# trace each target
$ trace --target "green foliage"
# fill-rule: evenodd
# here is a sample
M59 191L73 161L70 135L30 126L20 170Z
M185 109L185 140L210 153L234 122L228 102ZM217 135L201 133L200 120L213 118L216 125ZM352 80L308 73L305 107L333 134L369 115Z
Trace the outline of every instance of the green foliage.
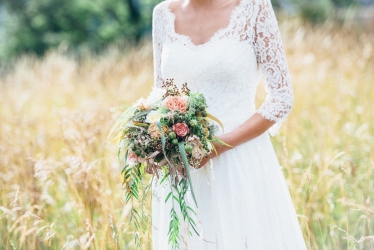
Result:
M180 223L179 218L174 208L174 206L171 210L170 215L170 222L168 235L169 237L168 243L172 245L172 250L177 249L181 246L179 244L180 238L179 234L180 228Z
M331 1L335 6L340 7L346 7L354 5L358 5L359 4L359 0L331 0Z
M88 49L97 51L111 43L122 43L122 41L134 40L137 41L146 31L150 29L151 18L152 2L148 2L141 6L135 5L140 1L126 0L31 0L26 1L20 0L1 0L4 2L9 14L6 30L5 53L6 58L26 52L33 52L39 55L43 55L48 48L55 47L64 44L71 48Z
M199 107L204 107L205 110L206 106L206 101L204 96L200 93L190 93L188 101L188 104L189 110L193 110L198 111L200 110Z
M184 167L187 172L187 176L190 188L191 193L194 201L197 206L197 203L196 198L194 193L192 184L191 175L189 168L188 160L187 158L187 154L184 147L184 142L180 142L178 143L179 149L184 166Z
M274 10L278 10L281 9L281 0L271 0L272 5L274 9Z
M199 234L196 229L196 224L193 217L190 215L196 215L195 211L191 207L187 205L185 198L187 191L189 188L189 184L186 178L182 178L177 185L172 185L171 191L166 198L165 201L166 203L171 197L172 201L172 207L170 213L170 221L168 235L168 243L172 246L172 250L180 248L180 243L181 239L180 234L181 222L182 222L179 218L178 213L182 213L181 214L183 218L183 222L186 222L188 226L189 233L191 236L193 232L189 229L192 229L198 236ZM175 206L174 201L179 205L179 211L177 212Z
M291 0L292 4L296 9L302 20L314 24L322 23L328 19L332 19L331 20L339 18L336 13L336 9L343 9L343 12L347 7L358 6L359 4L359 0ZM279 10L282 9L281 0L272 0L272 3L275 10Z
M151 17L153 6L157 4L160 0L42 0L0 0L0 4L5 6L9 14L6 23L5 41L0 44L0 61L27 52L31 52L41 56L50 48L61 46L77 52L89 50L98 52L110 44L119 44L123 47L127 41L138 41L145 34L149 33L151 26ZM359 0L291 0L301 16L306 22L319 23L332 16L334 7L346 7L358 5ZM272 0L273 7L277 11L283 9L282 0Z
M330 0L315 0L313 1L299 1L300 16L304 21L308 21L312 23L320 23L324 21L330 16L331 16L332 10L332 4Z

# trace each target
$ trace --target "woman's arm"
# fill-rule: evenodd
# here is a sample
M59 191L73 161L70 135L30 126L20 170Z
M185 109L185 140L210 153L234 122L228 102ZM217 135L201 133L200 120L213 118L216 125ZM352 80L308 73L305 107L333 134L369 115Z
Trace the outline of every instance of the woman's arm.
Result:
M275 122L264 118L261 114L256 113L236 129L228 133L218 136L219 139L231 146L231 147L225 145L220 143L215 142L213 143L216 149L217 153L213 152L207 157L202 160L200 164L200 168L207 163L206 162L230 149L235 147L256 137L260 135L269 129Z
M276 17L273 9L270 0L260 0L259 11L254 28L255 32L253 44L257 59L257 62L266 80L266 89L268 93L266 100L256 112L260 114L268 120L276 122L269 130L270 134L274 136L278 131L281 125L290 112L293 106L293 98L292 87L281 37Z
M291 110L293 105L293 98L292 87L288 70L282 42L276 18L270 0L260 0L257 16L254 27L254 38L253 45L256 55L258 64L262 72L266 79L266 85L267 95L266 100L256 112L254 115L233 131L218 137L220 139L233 147L235 147L256 137L268 130L273 135L275 135L280 126ZM232 148L219 143L214 143L217 150L218 155ZM214 152L210 156L202 161L200 166L202 166L211 158L216 157Z
M261 114L255 113L246 121L237 128L230 132L217 137L232 147L224 145L220 143L216 143L214 144L216 148L218 155L230 149L248 141L262 134L268 130L276 122L265 119Z

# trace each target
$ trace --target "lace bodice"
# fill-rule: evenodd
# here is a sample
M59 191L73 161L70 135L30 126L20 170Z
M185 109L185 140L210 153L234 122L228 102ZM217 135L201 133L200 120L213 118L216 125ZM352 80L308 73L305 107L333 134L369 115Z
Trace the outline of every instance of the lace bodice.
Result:
M277 122L269 131L272 136L276 134L281 124L289 113L293 105L292 87L276 18L269 0L240 0L239 4L233 9L228 26L217 31L208 42L200 45L195 45L188 36L176 33L174 25L175 16L169 8L170 1L164 1L156 6L153 13L153 46L154 56L155 86L160 87L164 79L173 78L176 84L180 85L187 81L190 90L201 92L205 95L210 112L216 116L231 129L247 119L255 112L259 113L266 119ZM256 110L254 104L256 89L260 80L261 74L265 76L266 82L267 97L261 107Z

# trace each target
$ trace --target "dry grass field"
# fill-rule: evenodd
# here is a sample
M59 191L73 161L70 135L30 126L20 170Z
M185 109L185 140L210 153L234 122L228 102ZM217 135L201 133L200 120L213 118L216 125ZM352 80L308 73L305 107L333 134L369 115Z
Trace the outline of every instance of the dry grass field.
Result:
M129 222L129 204L125 203L124 194L120 185L115 146L105 142L108 131L119 114L114 108L124 103L130 104L141 96L146 96L152 85L152 49L148 41L124 54L113 48L100 57L88 55L78 61L66 55L61 49L50 51L43 59L28 55L18 59L13 70L0 79L0 249L133 249L132 228ZM365 29L348 25L342 28L327 24L315 28L302 26L295 22L281 22L281 29L294 88L295 104L293 111L277 136L272 139L292 196L309 249L333 250L374 249L374 48L374 29ZM257 103L261 103L264 97L263 85L260 85ZM150 249L149 232L144 237L144 249Z

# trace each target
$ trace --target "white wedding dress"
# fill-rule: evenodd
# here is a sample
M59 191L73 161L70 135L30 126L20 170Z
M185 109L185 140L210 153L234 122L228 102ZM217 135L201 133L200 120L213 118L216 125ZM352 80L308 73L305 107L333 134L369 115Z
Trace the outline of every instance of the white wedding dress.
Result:
M273 136L293 106L292 88L277 22L270 0L240 0L239 5L233 10L227 27L217 31L207 43L195 46L189 37L176 33L174 26L175 15L169 9L170 1L164 1L155 7L153 15L153 37L155 85L161 87L163 80L173 78L175 83L179 86L186 82L191 90L203 93L207 101L209 112L220 119L224 125L224 133L229 132L239 126L256 112L265 118L277 122L269 131ZM246 249L259 250L304 250L306 247L291 197L268 134L264 134L222 154L198 170L190 170L198 206L196 222L200 236L195 235L189 236L185 227L181 229L182 238L181 249L198 250L242 250ZM172 248L168 243L168 234L170 218L170 202L165 203L165 198L171 189L165 184L160 185L156 183L153 187L152 206L152 240L153 250L166 250ZM265 76L268 94L267 99L260 108L256 110L254 103L257 86L260 80L261 73ZM193 206L193 200L189 196L189 204Z

